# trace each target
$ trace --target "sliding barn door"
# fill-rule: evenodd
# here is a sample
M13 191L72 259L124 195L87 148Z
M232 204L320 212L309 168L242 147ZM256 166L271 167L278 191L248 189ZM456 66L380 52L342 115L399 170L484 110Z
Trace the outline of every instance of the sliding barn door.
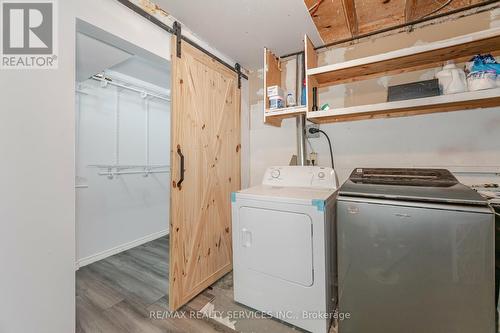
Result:
M174 37L172 47L172 152L171 156L172 184L171 201L169 302L171 310L176 310L227 273L232 270L231 210L231 192L240 190L240 93L236 74L189 44L182 42L180 58L176 56L176 45Z

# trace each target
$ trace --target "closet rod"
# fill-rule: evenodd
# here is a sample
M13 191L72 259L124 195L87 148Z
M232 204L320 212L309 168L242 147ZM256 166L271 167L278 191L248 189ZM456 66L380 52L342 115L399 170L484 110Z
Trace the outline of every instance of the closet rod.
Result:
M119 169L143 168L151 169L166 168L170 168L170 165L130 165L104 164L94 164L86 166L89 167L104 169L108 169L112 168Z
M166 101L170 102L170 98L167 98L160 95L148 92L147 91L132 87L122 84L117 83L95 75L91 77L94 80L115 86L125 89L137 92L149 96Z
M168 170L145 170L143 171L115 171L103 172L99 172L98 175L103 176L126 175L131 174L142 174L147 175L151 174L170 173L170 171Z

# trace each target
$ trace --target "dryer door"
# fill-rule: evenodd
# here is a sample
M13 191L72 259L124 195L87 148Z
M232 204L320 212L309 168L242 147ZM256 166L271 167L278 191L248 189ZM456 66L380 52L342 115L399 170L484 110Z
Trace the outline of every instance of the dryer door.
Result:
M309 287L314 283L313 274L313 259L312 220L309 215L298 213L244 206L239 209L239 251L241 255L239 259L241 267L263 274Z

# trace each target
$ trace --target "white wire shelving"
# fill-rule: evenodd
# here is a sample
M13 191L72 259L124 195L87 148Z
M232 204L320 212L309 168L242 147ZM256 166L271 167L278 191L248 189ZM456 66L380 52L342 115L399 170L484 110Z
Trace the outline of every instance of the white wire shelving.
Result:
M158 99L163 101L170 102L170 96L157 93L142 87L137 86L120 79L116 80L101 73L91 77L92 80L100 82L100 86L103 88L110 86L114 86L123 89L139 93L141 98L145 99L145 115L146 129L145 138L146 142L145 149L145 164L141 165L120 165L120 94L116 94L115 111L114 147L114 164L98 164L88 165L87 167L98 169L97 174L100 176L105 176L111 180L122 175L142 175L145 177L156 174L165 174L170 173L170 165L152 165L150 162L150 98ZM92 87L86 87L82 84L78 84L75 93L83 95L91 95L84 89ZM75 188L88 188L87 184L77 184Z
M98 165L88 165L88 167L95 168L99 169L98 174L100 176L106 176L110 179L114 179L116 176L125 175L130 175L141 174L145 177L148 177L149 175L170 173L170 165L102 165Z
M105 88L109 85L115 86L124 89L136 92L140 94L142 98L146 98L150 97L158 99L165 101L170 102L170 97L151 92L145 89L139 88L132 85L127 84L113 81L113 80L107 77L102 74L98 74L93 76L92 75L92 79L101 83L101 87Z

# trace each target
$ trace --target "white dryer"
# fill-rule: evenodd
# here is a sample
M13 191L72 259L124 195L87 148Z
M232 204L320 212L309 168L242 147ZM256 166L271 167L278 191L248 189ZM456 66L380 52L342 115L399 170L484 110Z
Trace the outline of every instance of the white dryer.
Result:
M335 205L337 186L337 179L333 168L313 167L270 167L266 172L262 184L233 194L232 201L234 292L235 301L301 328L316 333L324 333L328 332L336 303L336 248Z

